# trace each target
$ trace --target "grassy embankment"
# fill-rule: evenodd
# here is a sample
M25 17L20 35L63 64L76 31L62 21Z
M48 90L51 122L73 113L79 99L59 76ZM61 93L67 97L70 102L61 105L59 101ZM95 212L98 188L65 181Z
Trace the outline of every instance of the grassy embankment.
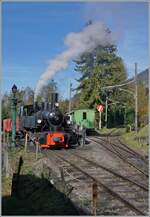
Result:
M12 175L7 178L2 175L2 214L5 215L78 215L77 211L73 205L70 200L66 199L63 193L59 192L56 188L54 188L46 178L37 176L35 174L35 165L36 167L35 153L27 152L29 153L25 154L23 149L16 149L13 151L9 152L9 161L12 171L16 173L20 156L23 158L23 163L20 174L19 191L19 195L11 196Z
M119 139L123 142L127 144L133 148L134 149L141 151L145 154L148 154L148 149L149 147L146 141L146 139L142 139L148 137L148 125L146 125L146 126L142 128L138 131L137 136L135 132L135 131L128 132L127 133L125 128L116 128L108 129L104 128L100 131L101 133L101 135L108 135L110 134L112 136L119 136Z

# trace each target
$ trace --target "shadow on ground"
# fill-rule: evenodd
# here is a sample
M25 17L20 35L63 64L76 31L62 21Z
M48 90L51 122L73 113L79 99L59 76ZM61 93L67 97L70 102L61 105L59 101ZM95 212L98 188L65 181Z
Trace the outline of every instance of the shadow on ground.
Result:
M2 197L2 215L79 215L78 211L76 209L70 200L62 193L57 190L47 179L43 178L38 178L32 175L19 175L19 181L17 176L17 183L18 181L17 187L15 187L11 196ZM13 184L13 186L16 181L16 173L14 176Z

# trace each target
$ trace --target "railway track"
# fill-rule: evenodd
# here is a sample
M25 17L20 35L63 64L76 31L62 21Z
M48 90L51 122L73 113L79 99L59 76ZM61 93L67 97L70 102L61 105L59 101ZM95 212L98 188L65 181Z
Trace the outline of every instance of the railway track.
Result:
M88 140L91 142L93 142L101 147L101 146L103 147L112 154L120 159L127 165L133 168L137 171L143 176L147 179L148 177L148 161L141 155L130 148L124 144L118 143L114 143L97 136L93 137L88 137Z
M128 173L132 177L124 176L120 173L115 171L89 159L78 153L80 150L63 150L59 151L55 150L54 151L48 150L42 150L42 154L46 157L51 159L52 158L56 160L58 165L63 169L64 173L65 181L74 188L74 194L77 198L77 201L81 200L85 203L89 213L91 209L91 204L92 186L93 182L98 184L98 188L99 194L97 204L97 215L105 215L105 210L107 210L106 215L148 215L148 181L145 176L142 183L136 173L135 174L137 177L136 181L132 179L133 174ZM32 141L37 142L33 138ZM129 153L132 152L130 149Z
M55 151L44 150L44 155L47 157L57 158L58 163L63 169L65 174L65 178L67 182L68 182L76 189L76 193L83 191L83 195L89 202L88 204L90 208L91 198L91 194L89 193L91 188L92 182L96 182L99 187L100 200L98 201L97 214L101 214L101 208L102 210L101 203L102 197L108 203L109 200L109 210L117 211L117 215L147 215L148 209L148 188L145 186L133 181L110 169L103 166L96 162L94 162L80 155L75 151L75 153L64 151L62 150L61 152Z

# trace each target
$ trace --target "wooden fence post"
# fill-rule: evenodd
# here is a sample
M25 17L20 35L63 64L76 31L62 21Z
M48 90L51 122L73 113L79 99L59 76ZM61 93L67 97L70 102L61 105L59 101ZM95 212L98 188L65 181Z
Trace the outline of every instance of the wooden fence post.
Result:
M27 152L27 148L28 138L28 134L26 132L25 139L25 154Z
M97 200L98 190L97 183L93 183L92 186L92 213L95 217L96 216L97 204Z
M3 162L3 166L4 172L6 177L9 177L9 165L8 152L7 144L4 144L3 147L3 156L2 154Z
M9 132L7 132L6 137L6 142L8 146L9 144Z
M66 182L65 181L64 176L64 172L62 167L58 168L60 169L61 179L62 183Z
M9 163L8 154L8 150L6 150L5 154L6 168L6 177L9 177Z
M3 135L3 142L5 145L6 141L6 132L4 130Z
M38 142L36 140L36 161L38 158L38 150L39 150L38 146Z

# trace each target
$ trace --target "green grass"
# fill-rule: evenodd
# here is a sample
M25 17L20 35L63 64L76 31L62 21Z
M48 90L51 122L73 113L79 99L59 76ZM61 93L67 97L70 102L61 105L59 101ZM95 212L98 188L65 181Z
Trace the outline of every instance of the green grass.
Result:
M103 128L100 130L100 134L105 136L106 135L110 135L114 136L123 134L124 132L125 134L125 128L113 128L109 129L107 128Z
M11 177L6 177L2 176L2 195L5 196L10 196L11 192L11 186L12 182L11 181Z
M23 158L23 165L21 169L18 195L11 196L12 177L6 178L3 175L2 180L2 214L5 215L79 215L78 212L70 200L66 198L64 194L59 191L53 186L50 183L46 178L39 177L35 176L33 172L35 169L36 164L35 153L29 152L24 154L24 149L15 148L9 152L9 161L14 173L16 173L20 156L24 157ZM41 157L39 153L39 158Z
M148 137L148 125L144 126L146 127L141 128L137 134L136 135L135 131L128 132L127 133L125 128L114 128L108 129L104 128L101 130L100 131L101 135L104 136L110 135L113 136L119 136L122 142L126 143L127 144L133 148L139 151L141 151L145 154L148 154L148 150L149 146L148 146L145 141L145 143L140 143L138 139L135 138L138 137L136 138L144 137Z
M148 125L146 126L139 130L140 131L136 134L134 131L127 133L126 133L121 136L121 140L129 145L135 149L139 150L137 151L141 151L145 154L149 154L148 153L149 146L145 143L147 142L142 143L144 142L140 143L138 139L135 138L146 137L148 137Z
M148 136L148 125L145 126L141 129L140 130L138 133L138 136L142 137L143 136Z

